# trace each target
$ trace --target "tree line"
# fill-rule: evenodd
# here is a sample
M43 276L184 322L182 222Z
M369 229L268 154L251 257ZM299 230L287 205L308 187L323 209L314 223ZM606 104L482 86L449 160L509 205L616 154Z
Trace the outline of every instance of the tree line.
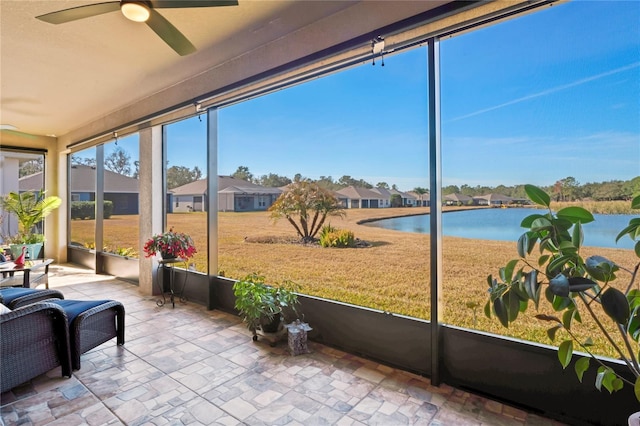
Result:
M554 184L540 187L551 195L555 201L572 201L590 199L598 201L629 200L640 193L640 176L627 180L615 180L600 182L579 183L573 176L557 180ZM374 185L369 182L346 175L336 179L331 176L321 176L317 179L306 178L299 173L292 178L271 173L255 177L246 166L239 166L231 176L235 178L258 184L265 187L282 187L295 182L312 182L325 189L336 191L350 186L361 187L370 189L376 187L380 188L398 190L397 185L379 181ZM459 193L472 197L495 193L522 199L526 198L524 184L512 186L501 185L495 186L478 185L474 186L464 184L460 186L450 185L443 187L443 195ZM111 154L105 157L105 169L134 178L138 178L139 170L139 161L131 161L130 155L121 147L117 147ZM166 169L167 188L172 189L202 179L205 174L196 166L192 168L174 165ZM45 168L43 158L24 160L20 163L19 176L21 177L40 172ZM70 160L72 165L96 166L96 158L86 158L73 155ZM421 195L430 193L427 188L416 187L411 190Z
M306 178L299 173L294 175L293 179L272 173L260 176L254 176L246 166L239 166L231 176L232 177L268 187L282 187L290 184L294 182L312 182L325 189L336 191L351 186L360 187L370 189L375 187L387 189L400 190L395 183L390 185L386 182L379 182L374 185L362 179L357 179L348 175L344 175L336 180L331 176L321 176L317 179ZM419 193L428 193L427 189L418 187L413 190Z
M601 182L592 182L581 184L573 177L570 176L556 181L553 185L539 187L552 196L555 201L574 201L590 199L597 201L630 200L635 196L640 194L640 175L630 180L616 180ZM499 185L495 187L487 186L478 186L472 187L468 185L463 185L459 186L453 185L443 187L443 194L460 193L471 197L489 194L490 193L499 193L513 198L526 199L526 194L524 190L524 184L512 186Z
M588 199L599 201L624 200L629 201L636 195L640 195L640 175L628 181L620 180L615 180L603 182L592 182L581 184L572 176L557 180L553 185L540 187L551 195L555 201L572 201ZM239 166L231 176L240 179L267 187L282 187L295 182L305 181L315 183L320 187L334 191L350 186L361 187L370 189L374 187L398 190L395 184L390 185L385 182L379 182L374 185L368 182L345 175L336 180L329 176L321 176L317 179L304 178L301 174L296 174L293 179L272 173L257 177L252 174L247 166ZM480 185L472 186L464 184L460 186L450 185L442 188L443 195L459 193L472 197L496 193L519 199L527 199L523 184L512 186L501 185L495 186L486 186ZM421 195L430 193L427 188L416 187L411 190Z

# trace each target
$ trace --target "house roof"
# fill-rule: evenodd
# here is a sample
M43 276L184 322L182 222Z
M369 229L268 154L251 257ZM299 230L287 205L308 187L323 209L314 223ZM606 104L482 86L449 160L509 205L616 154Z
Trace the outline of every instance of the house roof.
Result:
M241 187L229 186L224 189L219 191L219 193L226 193L254 195L280 194L283 192L279 188L267 187L239 186Z
M379 193L363 187L348 186L348 187L341 189L335 192L351 199L381 199L381 194Z
M274 188L266 187L229 176L218 176L218 193L236 193L259 194L278 194L283 191L278 188ZM169 191L176 196L199 195L203 195L207 194L207 179L201 179L172 189Z
M380 194L381 197L382 195L382 198L389 199L390 199L391 195L391 192L385 188L377 187L376 188L372 188L371 191Z
M205 195L207 192L207 179L200 179L175 188L168 190L176 196L189 195Z
M468 202L472 200L472 197L459 193L451 193L453 194L448 194L444 196L445 199L450 201L459 202Z
M493 193L484 195L480 196L476 196L472 198L477 199L481 199L486 200L490 202L509 202L513 200L512 198L502 194L496 193Z
M70 190L75 193L88 192L95 192L96 171L94 167L83 165L73 165L70 170ZM137 193L139 189L139 184L138 179L120 174L105 169L104 174L104 191L108 193ZM19 191L38 190L44 187L42 171L34 174L20 178L19 181Z
M392 189L388 191L393 195L396 194L401 196L402 198L411 199L415 199L417 198L413 195L409 193L400 191L398 190Z
M428 200L430 197L429 191L423 194L420 194L414 191L408 191L407 193L416 198L417 199L424 200Z

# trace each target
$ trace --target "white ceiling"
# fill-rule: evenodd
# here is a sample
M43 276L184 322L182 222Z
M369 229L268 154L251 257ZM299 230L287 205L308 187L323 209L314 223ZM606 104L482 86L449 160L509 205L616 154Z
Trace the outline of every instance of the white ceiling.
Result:
M252 54L256 72L260 72L260 54L267 45L272 46L261 59L274 66L329 47L449 2L444 0L416 1L387 1L239 0L239 6L179 9L158 9L160 13L179 29L199 50L195 53L181 58L146 25L127 21L119 11L58 25L41 22L36 16L63 9L102 1L54 0L43 1L25 0L0 0L0 124L15 126L18 131L33 135L55 135L59 137L173 88L188 87L188 82L196 76L203 76L215 69Z

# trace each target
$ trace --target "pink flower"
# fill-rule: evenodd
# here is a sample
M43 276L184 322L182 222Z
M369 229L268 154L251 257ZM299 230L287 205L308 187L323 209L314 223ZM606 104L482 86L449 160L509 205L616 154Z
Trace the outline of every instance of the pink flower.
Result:
M171 227L170 230L161 234L155 235L145 243L143 251L144 250L146 257L150 257L159 253L169 253L174 256L186 259L191 258L197 251L193 241L189 235L182 233L175 233Z

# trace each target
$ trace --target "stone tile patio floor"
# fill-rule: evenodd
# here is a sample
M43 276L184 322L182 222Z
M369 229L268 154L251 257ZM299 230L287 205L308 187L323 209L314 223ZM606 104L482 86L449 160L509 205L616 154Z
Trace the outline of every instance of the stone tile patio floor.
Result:
M272 348L265 342L252 342L251 336L238 317L188 302L156 307L156 297L141 296L135 285L68 265L51 267L50 287L60 289L67 299L114 299L122 302L126 310L126 345L117 348L114 339L83 355L81 368L70 378L61 378L59 368L1 395L2 422L6 425L197 425L459 425L561 425L557 422L446 385L432 386L429 379L389 367L326 346L309 342L310 353L293 357L288 352L285 341Z

